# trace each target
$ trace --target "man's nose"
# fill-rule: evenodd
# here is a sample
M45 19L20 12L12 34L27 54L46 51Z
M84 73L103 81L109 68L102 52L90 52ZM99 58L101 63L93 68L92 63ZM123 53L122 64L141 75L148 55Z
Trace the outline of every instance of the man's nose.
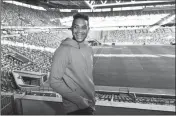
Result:
M77 32L83 32L83 30L82 29L78 29Z
M83 29L82 28L78 28L77 31L78 32L83 32Z

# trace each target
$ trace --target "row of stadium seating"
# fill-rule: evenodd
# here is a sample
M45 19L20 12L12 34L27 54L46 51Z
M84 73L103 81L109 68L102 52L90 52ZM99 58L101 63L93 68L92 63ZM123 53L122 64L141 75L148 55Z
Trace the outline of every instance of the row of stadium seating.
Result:
M153 32L150 32L146 29L127 30L122 30L106 31L102 31L104 36L100 37L101 42L102 41L115 42L125 42L140 43L146 41L147 41L147 44L153 43L166 44L175 43L175 28L160 28ZM57 31L59 32L53 33L40 32L36 33L28 33L28 35L19 37L5 37L1 39L15 42L24 43L30 45L32 45L47 48L45 47L53 48L57 48L60 44L61 41L67 37L66 33L64 33ZM92 32L91 34L93 34Z
M19 89L16 84L11 72L12 71L1 71L1 91L6 92L12 92L19 91Z
M1 60L2 64L1 70L9 71L16 70L21 70L37 72L47 73L50 70L51 64L53 53L45 51L35 50L36 49L23 48L15 46L9 45L3 45L1 46L2 50ZM4 56L10 52L5 52L8 50L12 52L14 51L15 52L19 53L25 56L31 60L31 63L22 63L24 64L17 62L18 61L14 58L6 58L8 57ZM13 48L13 51L12 50Z
M2 13L1 17L2 25L11 26L61 26L61 24L60 19L69 16L70 16L74 13L62 13L54 11L41 11L16 5L3 2L2 1L2 5L1 9ZM110 18L113 20L114 19L122 20L131 19L145 19L152 18L153 20L156 18L166 16L166 14L175 13L174 10L167 10L165 11L159 10L157 11L142 11L144 12L138 11L123 11L110 13L108 12L100 13L94 12L96 13L85 13L91 17L95 17L94 20L101 20L101 18L109 18L110 20L109 16L114 16ZM143 22L144 24L144 25L148 22ZM128 19L127 17L128 15Z
M3 2L2 4L1 11L1 17L2 25L9 26L57 26L55 25L59 26L60 24L59 20L57 20L60 16L59 13L55 13L48 11L46 12L32 9L15 5ZM55 20L51 20L51 19L55 19Z
M57 33L50 33L41 32L37 33L30 33L26 36L17 37L11 38L11 40L17 42L21 43L25 43L31 45L39 46L44 47L57 48L59 46L61 39L59 32ZM8 40L10 39L5 39Z
M172 42L176 43L175 42L175 28L160 28L153 32L150 32L146 29L127 30L118 30L106 32L103 32L107 34L104 34L105 39L112 42L125 42L140 43L146 41L147 41L147 44L153 43L166 44L170 44Z

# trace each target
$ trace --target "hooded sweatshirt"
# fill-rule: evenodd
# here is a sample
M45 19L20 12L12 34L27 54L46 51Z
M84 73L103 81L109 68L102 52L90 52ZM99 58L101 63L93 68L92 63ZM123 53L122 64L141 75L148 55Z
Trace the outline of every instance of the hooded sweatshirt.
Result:
M95 109L95 91L92 73L93 69L93 49L84 43L79 43L72 39L68 38L63 41L62 42L61 44L56 50L53 57L53 63L52 61L51 71L49 79L50 86L58 93L62 95L64 108L65 108L65 112L67 113L82 109L89 107L91 107L94 111Z

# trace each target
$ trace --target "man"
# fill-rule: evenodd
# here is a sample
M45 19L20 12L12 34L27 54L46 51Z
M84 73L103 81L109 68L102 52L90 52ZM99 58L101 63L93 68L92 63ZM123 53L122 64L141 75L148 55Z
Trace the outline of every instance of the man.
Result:
M62 95L63 99L63 103L65 110L66 113L72 115L92 115L95 110L95 91L92 73L93 69L93 52L92 48L84 43L86 37L87 37L89 30L89 20L88 16L81 14L77 13L79 14L74 15L71 29L73 37L72 39L68 38L63 41L62 42L60 46L56 50L53 57L53 61L52 63L50 76L49 80L51 88L52 88L58 93Z

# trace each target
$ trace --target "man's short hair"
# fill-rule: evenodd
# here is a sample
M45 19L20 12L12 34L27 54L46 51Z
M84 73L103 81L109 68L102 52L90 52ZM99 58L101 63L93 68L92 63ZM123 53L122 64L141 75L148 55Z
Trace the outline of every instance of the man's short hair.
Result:
M80 19L79 18L87 20L89 23L89 17L87 15L79 13L78 13L74 15L73 16L73 23L76 19Z

